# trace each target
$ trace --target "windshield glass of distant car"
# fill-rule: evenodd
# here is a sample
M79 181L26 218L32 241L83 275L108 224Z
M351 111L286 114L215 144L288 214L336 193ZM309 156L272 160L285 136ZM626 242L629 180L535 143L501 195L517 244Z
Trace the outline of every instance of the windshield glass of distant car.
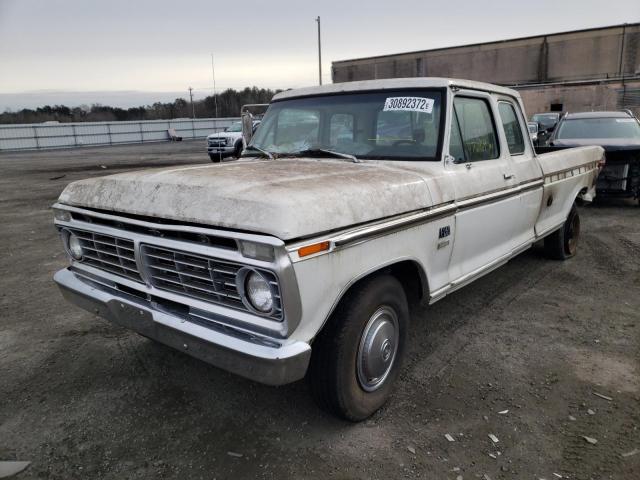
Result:
M604 117L600 118L565 119L560 125L556 139L582 139L625 138L629 138L640 139L640 126L634 118L626 117Z
M542 128L547 129L554 127L557 122L559 117L558 114L554 114L536 114L532 116L532 121L537 122Z
M241 132L242 130L242 123L240 122L235 122L225 129L225 131L230 132Z
M251 143L253 147L281 156L294 155L308 152L326 150L355 156L359 158L400 160L434 160L438 157L441 130L442 94L440 90L430 89L413 89L317 96L278 101L271 104Z

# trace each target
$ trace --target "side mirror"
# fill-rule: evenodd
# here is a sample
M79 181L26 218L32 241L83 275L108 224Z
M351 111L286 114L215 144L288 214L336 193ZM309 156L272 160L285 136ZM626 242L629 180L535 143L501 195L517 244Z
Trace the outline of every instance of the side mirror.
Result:
M253 125L253 116L250 112L245 110L241 113L242 129L243 144L244 149L248 145L252 138L254 132Z

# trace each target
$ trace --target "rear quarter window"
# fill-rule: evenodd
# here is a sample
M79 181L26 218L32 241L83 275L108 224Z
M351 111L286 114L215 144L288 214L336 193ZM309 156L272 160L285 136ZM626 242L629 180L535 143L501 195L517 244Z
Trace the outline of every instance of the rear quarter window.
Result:
M509 151L511 155L516 155L524 153L525 147L524 138L522 132L522 127L515 109L511 103L503 101L498 102L499 113L507 141Z

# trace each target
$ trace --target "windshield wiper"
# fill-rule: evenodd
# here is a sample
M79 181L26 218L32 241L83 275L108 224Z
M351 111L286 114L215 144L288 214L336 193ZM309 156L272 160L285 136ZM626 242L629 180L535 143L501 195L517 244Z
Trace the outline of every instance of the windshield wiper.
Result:
M273 154L254 145L246 145L248 146L244 149L247 150L251 150L256 151L261 153L265 156L270 159L274 159L274 158Z
M309 149L303 150L294 153L297 155L315 155L322 154L329 155L335 157L342 158L350 160L354 163L359 163L360 161L355 155L339 152L334 151L326 149L316 148L311 148Z

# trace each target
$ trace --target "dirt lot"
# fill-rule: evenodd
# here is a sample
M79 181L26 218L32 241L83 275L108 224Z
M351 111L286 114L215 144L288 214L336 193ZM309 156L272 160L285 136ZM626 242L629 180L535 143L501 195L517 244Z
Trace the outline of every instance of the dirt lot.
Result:
M544 259L536 249L526 252L494 273L414 315L408 359L392 400L370 420L356 425L340 421L317 410L303 382L279 388L261 386L222 371L105 322L64 302L52 281L52 274L67 263L53 226L50 206L66 184L73 180L148 166L208 162L202 142L179 143L0 155L0 273L0 460L25 460L33 462L18 478L86 479L161 478L300 478L559 479L640 479L640 454L622 456L640 448L640 207L630 204L606 204L581 208L583 236L578 257L563 263ZM595 438L598 444L587 443L583 436Z

